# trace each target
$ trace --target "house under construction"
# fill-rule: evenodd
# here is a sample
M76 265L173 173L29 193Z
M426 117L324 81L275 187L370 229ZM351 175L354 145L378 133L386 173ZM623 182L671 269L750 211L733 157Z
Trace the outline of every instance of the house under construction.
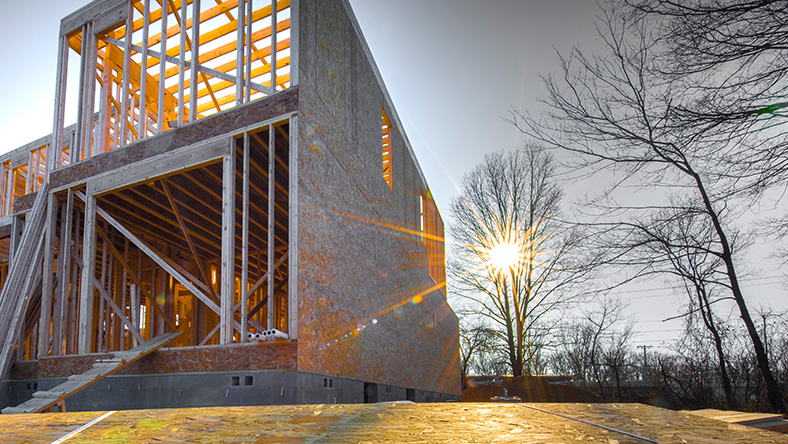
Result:
M7 412L53 409L82 410L267 404L366 402L406 399L417 401L459 399L460 386L457 318L446 302L443 224L422 173L347 0L97 0L61 20L52 135L0 156L0 282L0 370L3 382L0 405ZM14 407L25 401L33 408Z

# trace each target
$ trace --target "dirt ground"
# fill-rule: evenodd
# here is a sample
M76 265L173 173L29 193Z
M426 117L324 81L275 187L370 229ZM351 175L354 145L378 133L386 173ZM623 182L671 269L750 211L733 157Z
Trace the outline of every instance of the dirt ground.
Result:
M494 397L503 395L503 388L508 389L508 397L518 397L524 402L579 403L597 403L604 402L600 397L588 391L572 386L547 382L537 377L527 376L516 377L502 376L485 382L466 380L462 394L462 402L487 402Z

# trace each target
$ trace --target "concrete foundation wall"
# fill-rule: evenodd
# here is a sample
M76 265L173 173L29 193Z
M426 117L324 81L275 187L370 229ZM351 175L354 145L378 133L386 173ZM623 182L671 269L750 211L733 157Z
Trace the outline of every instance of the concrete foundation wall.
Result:
M415 396L412 400L429 402L434 401L459 400L445 394L373 384L369 384L353 379L291 371L261 371L109 376L66 399L66 411L83 411L195 407L305 404L333 404L394 401L408 399L408 393ZM38 380L26 380L6 381L0 389L0 409L10 406L15 406L29 399L36 390L47 390L63 382L67 378L45 378ZM373 400L365 396L365 391L373 390L376 394Z
M439 286L429 274L427 249L420 236L420 194L429 192L396 119L361 40L342 0L300 1L299 142L299 321L298 370L334 374L365 381L457 395L461 392L457 319ZM384 108L392 121L392 149L393 191L383 178L381 112Z

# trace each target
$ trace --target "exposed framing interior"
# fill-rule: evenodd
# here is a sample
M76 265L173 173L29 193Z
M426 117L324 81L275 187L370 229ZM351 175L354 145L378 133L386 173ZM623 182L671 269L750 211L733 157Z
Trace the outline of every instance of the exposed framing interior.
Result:
M232 136L224 137L186 148L177 153L131 165L121 173L97 177L85 183L51 193L44 217L48 235L41 242L52 246L53 255L44 257L44 269L51 269L29 292L31 297L18 340L16 360L27 360L42 357L127 350L164 332L184 332L171 345L175 347L239 343L247 341L247 334L273 328L294 334L293 300L289 297L290 195L290 132L295 116ZM198 151L203 157L191 165L182 162ZM146 175L154 162L162 173L152 178ZM14 245L14 233L4 241ZM94 264L87 270L82 263Z

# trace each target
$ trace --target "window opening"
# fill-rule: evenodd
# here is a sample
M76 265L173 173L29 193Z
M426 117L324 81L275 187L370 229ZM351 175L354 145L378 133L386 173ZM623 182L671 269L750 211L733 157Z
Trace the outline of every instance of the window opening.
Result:
M390 122L384 109L382 109L382 155L383 177L391 190L393 191L392 161L391 126Z

